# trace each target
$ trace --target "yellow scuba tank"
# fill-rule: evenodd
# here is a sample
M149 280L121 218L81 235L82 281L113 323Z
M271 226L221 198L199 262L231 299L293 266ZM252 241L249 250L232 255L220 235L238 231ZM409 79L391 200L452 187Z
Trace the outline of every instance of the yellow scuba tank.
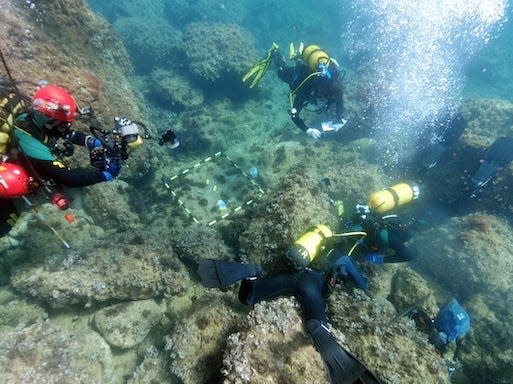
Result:
M302 269L309 265L319 254L324 249L325 241L328 239L333 237L333 233L330 228L325 225L321 224L310 229L299 238L294 243L286 252L286 257L291 260L297 270Z
M399 183L390 187L373 193L369 196L367 204L371 210L377 213L384 213L415 200L419 197L420 192L419 188L416 184Z
M317 72L319 69L319 64L327 65L330 60L329 55L318 46L316 45L310 45L303 49L302 54L303 61L306 63L312 72Z

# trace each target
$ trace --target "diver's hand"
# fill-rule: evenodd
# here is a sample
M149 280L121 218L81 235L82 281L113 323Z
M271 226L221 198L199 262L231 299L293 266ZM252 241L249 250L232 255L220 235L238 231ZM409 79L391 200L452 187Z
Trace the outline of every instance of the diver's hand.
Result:
M364 259L368 262L378 265L384 263L384 256L378 253L372 253L365 255Z
M319 139L322 135L321 131L320 131L317 129L313 128L309 128L305 133L314 139Z
M93 136L88 136L90 135L86 136L85 143L88 148L92 150L97 148L101 148L102 146L102 142L97 138Z
M119 174L121 170L121 163L120 161L116 159L112 159L109 163L108 165L102 173L103 173L105 180L106 181L110 181L116 178Z

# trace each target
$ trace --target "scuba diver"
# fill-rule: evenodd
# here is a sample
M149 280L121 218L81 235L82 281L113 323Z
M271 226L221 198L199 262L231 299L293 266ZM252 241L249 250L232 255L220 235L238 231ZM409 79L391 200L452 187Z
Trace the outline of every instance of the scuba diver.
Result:
M508 165L513 159L513 137L499 137L494 142L487 150L485 156L481 161L480 167L471 178L473 185L478 189L482 188L492 180L500 170L508 166Z
M361 232L340 234L333 233L330 228L324 225L317 225L301 236L284 254L289 266L286 271L273 275L263 276L263 270L259 265L209 259L200 260L198 269L203 285L208 288L223 288L241 280L238 298L244 304L251 306L261 301L273 299L282 296L295 296L301 304L306 328L316 349L320 354L325 364L330 382L334 384L349 384L353 383L374 384L380 383L366 366L341 346L330 331L325 306L325 299L335 284L345 278L350 278L359 288L367 289L367 280L356 268L351 257L343 252L328 245L337 237L360 235Z
M78 116L93 116L93 111L88 107L79 109L77 103L71 94L61 86L53 84L40 85L31 99L20 92L3 55L0 50L0 58L8 77L0 77L0 236L7 234L15 223L17 218L17 208L12 200L20 197L28 205L33 208L26 195L41 187L51 194L53 189L61 187L82 187L113 180L119 175L123 161L128 159L129 151L138 147L144 142L137 125L147 128L140 122L133 122L125 118L118 117L114 118L114 129L109 131L94 126L90 126L91 136L72 129L72 125ZM92 167L71 169L64 164L63 158L74 155L74 145L84 146L89 149L90 163ZM179 145L179 141L171 130L167 130L159 140L145 134L143 138L157 140L160 145L166 144L172 149ZM60 208L65 210L70 204L60 192L52 195L52 202Z
M92 150L97 150L102 147L102 143L98 138L73 130L71 127L79 112L75 101L68 91L57 85L50 84L44 86L37 90L32 99L30 108L14 117L11 138L12 146L5 146L3 155L9 158L9 164L17 164L30 175L31 181L27 187L27 192L38 183L42 186L51 183L58 186L75 187L81 187L112 180L119 175L121 168L121 162L117 159L109 159L103 170L98 168L82 168L70 169L60 161L60 157L73 155L74 144L84 146ZM12 219L17 211L8 193L9 185L3 183L3 190L0 194L0 205L2 209L2 235L9 231L10 226L6 224L7 220ZM63 199L60 204L66 205ZM4 120L4 125L9 123Z
M345 73L340 71L339 64L317 45L310 45L306 47L301 43L297 51L292 43L290 47L289 58L295 61L295 66L287 66L284 57L279 51L277 46L274 42L266 57L255 64L243 78L244 82L252 78L250 87L254 87L267 72L270 62L274 62L278 69L278 77L289 85L290 90L289 95L290 106L289 113L294 124L314 139L318 139L326 132L335 132L342 128L347 122L343 117L344 107L342 81ZM305 109L319 113L328 113L333 106L335 107L334 120L321 123L321 128L309 127L300 116L301 111Z
M365 253L363 257L366 261L375 264L407 262L415 258L416 252L404 244L411 238L411 230L416 224L415 220L411 219L406 222L399 220L396 214L381 215L395 208L415 200L419 197L419 187L413 184L399 183L389 188L370 194L367 204L357 204L351 221L345 224L351 231L362 231L366 234L360 241L355 244L354 248L363 248ZM351 249L351 255L355 249Z

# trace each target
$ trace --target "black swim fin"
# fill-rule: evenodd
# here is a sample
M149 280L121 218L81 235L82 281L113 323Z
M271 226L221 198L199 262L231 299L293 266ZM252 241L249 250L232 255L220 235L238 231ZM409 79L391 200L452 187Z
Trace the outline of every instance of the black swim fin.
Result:
M227 286L245 278L257 276L262 272L262 268L258 265L254 264L247 264L222 260L206 259L199 260L198 273L204 286L208 288L218 288Z
M374 376L361 362L339 345L332 333L316 319L309 319L306 325L315 347L320 354L326 366L331 384L381 384Z

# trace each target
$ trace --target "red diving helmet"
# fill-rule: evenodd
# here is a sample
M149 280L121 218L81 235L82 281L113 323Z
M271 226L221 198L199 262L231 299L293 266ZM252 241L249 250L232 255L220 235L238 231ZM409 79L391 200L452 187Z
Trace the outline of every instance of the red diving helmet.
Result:
M11 163L4 162L0 164L0 198L13 198L21 196L28 193L30 189L30 178L24 169L18 165Z
M50 118L62 122L71 123L77 118L77 103L68 91L59 86L50 84L42 87L34 94L32 101L32 107L44 115Z

